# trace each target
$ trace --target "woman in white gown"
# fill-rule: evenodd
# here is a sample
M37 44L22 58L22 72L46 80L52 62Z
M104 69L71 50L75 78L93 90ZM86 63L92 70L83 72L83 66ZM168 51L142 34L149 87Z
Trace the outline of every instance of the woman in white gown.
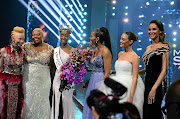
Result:
M46 119L50 118L50 108L49 95L51 83L50 72L50 66L53 54L53 50L54 48L48 44L42 41L43 37L43 32L41 29L37 28L33 30L32 35L33 42L31 42L25 43L24 47L25 57L25 64L23 70L23 80L24 96L24 100L25 104L23 114L23 119Z
M53 93L52 104L51 119L75 119L74 109L73 98L72 100L73 92L73 86L71 86L71 89L67 90L68 89L64 89L62 92L62 94L59 90L61 83L62 83L60 79L60 75L59 71L61 66L66 62L69 57L69 54L73 51L73 47L69 46L68 43L67 43L70 37L70 33L72 32L72 28L68 27L70 26L60 26L60 34L61 46L56 48L55 47L54 54L54 60L56 67L56 71L53 83ZM62 100L61 98L62 96Z
M144 95L144 84L140 76L138 76L139 70L139 65L140 63L138 55L133 51L132 46L133 42L136 41L137 41L138 37L132 32L126 32L122 34L120 41L120 47L124 47L125 50L118 53L118 59L115 64L116 75L111 75L110 78L111 78L122 84L128 88L126 89L128 89L126 93L122 95L120 102L120 103L127 102L127 101L134 104L137 108L139 111L141 118L142 118L143 111ZM111 93L111 89L107 88L103 83L100 88L100 90L107 94Z

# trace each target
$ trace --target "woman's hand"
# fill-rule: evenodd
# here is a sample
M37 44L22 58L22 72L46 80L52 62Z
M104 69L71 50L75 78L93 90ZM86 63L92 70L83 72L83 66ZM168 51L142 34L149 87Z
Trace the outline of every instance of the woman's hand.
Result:
M149 93L148 100L148 104L151 104L155 102L155 100L156 90L152 89L151 90Z
M133 97L129 97L128 101L129 103L133 103Z
M85 83L82 83L82 88L81 86L80 91L82 91L86 90L85 85Z

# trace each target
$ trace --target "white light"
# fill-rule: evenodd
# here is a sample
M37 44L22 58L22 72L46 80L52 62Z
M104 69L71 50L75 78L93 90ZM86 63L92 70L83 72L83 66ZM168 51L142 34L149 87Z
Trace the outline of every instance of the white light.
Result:
M176 44L173 44L173 47L176 48Z
M172 24L169 24L169 27L172 27Z
M155 16L155 14L152 14L152 16Z
M152 39L149 39L149 41L152 41Z
M142 26L142 23L139 24Z
M155 1L157 0L153 0Z
M180 29L180 24L179 27Z
M82 41L83 44L86 44L86 41Z
M177 24L179 24L178 20L176 23Z
M169 4L174 5L174 1L173 1Z
M143 49L141 48L137 48L137 51L141 51Z
M140 69L142 66L143 65L139 65Z
M130 19L126 18L123 20L125 23L129 22L129 20Z
M128 6L126 6L125 9L128 9Z
M139 18L143 18L145 16L143 15L139 15Z
M178 34L177 33L175 30L173 33L174 36Z
M160 9L160 7L157 8Z
M160 17L163 18L163 16Z
M112 13L112 16L115 16L115 13Z
M178 39L174 38L173 37L173 41L176 41Z
M69 21L72 21L72 19L69 19Z
M112 7L113 10L115 10L115 7Z
M72 43L72 41L70 40L68 40L68 43Z
M71 14L74 12L70 11L70 15Z
M65 7L68 7L68 5L65 5Z
M128 14L126 11L125 15L127 16Z
M142 9L143 7L144 6L139 7Z
M116 4L117 3L116 0L113 0L112 3L112 4Z
M86 29L86 26L83 26L83 29Z
M87 15L87 12L84 12L84 15Z
M83 22L87 22L87 19L83 19Z
M80 40L77 40L78 45L80 42Z
M138 42L141 42L141 40L138 40Z
M70 7L72 8L73 6L71 3Z
M138 35L142 35L144 33L142 32L138 32Z
M84 7L87 7L87 4L84 4Z
M147 7L149 5L151 4L148 2L146 2Z
M83 37L86 37L86 33L83 33Z

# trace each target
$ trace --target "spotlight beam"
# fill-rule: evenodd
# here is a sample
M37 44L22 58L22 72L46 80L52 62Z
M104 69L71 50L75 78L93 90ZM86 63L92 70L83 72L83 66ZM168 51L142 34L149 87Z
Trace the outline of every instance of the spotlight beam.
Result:
M80 2L79 1L79 0L76 1L78 2L80 9L81 7L81 11L85 11L84 10Z
M52 29L37 13L36 14L32 8L30 8L24 0L18 0L21 4L29 10L33 15L47 27L59 40L59 37Z
M81 16L81 18L85 18L84 17L79 9L74 1L75 0L71 0L78 12L82 14L80 14Z

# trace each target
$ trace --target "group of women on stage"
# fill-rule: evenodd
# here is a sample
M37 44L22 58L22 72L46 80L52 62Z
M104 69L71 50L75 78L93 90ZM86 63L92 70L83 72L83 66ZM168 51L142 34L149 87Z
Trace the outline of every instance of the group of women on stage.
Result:
M2 97L1 116L4 119L8 118L15 119L50 119L75 119L73 100L72 101L74 83L69 90L64 89L61 93L59 89L61 82L59 68L66 62L74 48L69 45L68 41L72 32L72 28L65 26L60 26L60 34L61 46L54 49L51 45L43 42L43 31L38 28L34 29L32 33L32 42L24 43L25 36L23 27L15 27L11 35L11 45L0 49L0 77ZM162 91L162 83L164 80L167 72L169 59L169 53L170 49L169 44L164 41L165 35L163 24L157 20L152 20L149 25L148 32L149 36L152 40L152 44L146 48L146 50L142 57L145 65L145 69L139 72L139 67L140 61L139 57L132 48L133 43L139 39L132 31L128 31L122 34L120 40L120 47L124 47L124 51L119 52L117 61L115 63L116 75L110 75L110 73L113 55L112 53L110 36L107 28L103 27L95 29L92 32L90 38L92 45L96 46L94 53L90 61L93 66L91 77L88 86L86 94L86 99L89 95L91 90L98 89L105 93L109 93L106 86L102 83L104 79L110 77L128 88L127 93L123 97L122 102L129 102L134 104L139 111L141 118L148 119L158 119L162 118L161 109L161 103L163 95ZM83 111L83 119L93 119L92 111L87 105L85 100ZM138 73L145 74L145 85ZM52 97L49 98L50 88L52 89ZM51 102L52 108L50 105Z

